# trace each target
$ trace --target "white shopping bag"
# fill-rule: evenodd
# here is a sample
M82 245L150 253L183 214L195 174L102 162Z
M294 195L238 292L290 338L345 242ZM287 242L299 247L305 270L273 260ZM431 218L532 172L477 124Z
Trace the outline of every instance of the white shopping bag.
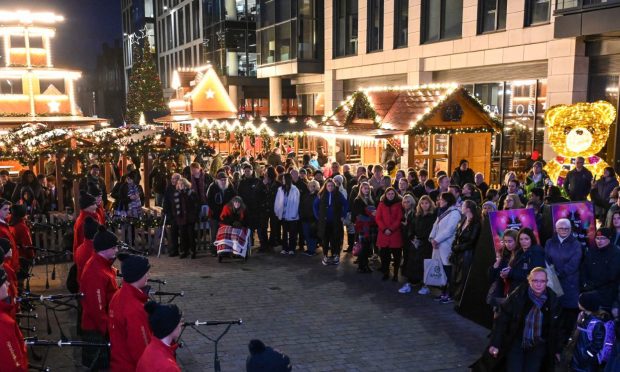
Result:
M440 259L424 259L424 284L428 286L435 286L439 287L447 285L447 277Z

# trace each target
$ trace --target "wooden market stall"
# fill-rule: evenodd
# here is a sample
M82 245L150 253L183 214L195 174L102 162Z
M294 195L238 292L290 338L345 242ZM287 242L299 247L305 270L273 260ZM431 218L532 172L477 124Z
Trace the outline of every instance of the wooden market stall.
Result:
M413 87L388 87L372 88L356 91L320 123L317 128L310 128L305 131L310 136L319 138L328 143L330 155L335 153L335 146L343 147L347 162L359 162L363 164L383 163L388 159L400 156L401 168L412 167L418 170L425 169L432 173L439 170L451 171L462 158L469 159L471 168L484 173L487 178L490 173L491 133L499 131L501 126L480 103L463 88L453 84L435 84Z

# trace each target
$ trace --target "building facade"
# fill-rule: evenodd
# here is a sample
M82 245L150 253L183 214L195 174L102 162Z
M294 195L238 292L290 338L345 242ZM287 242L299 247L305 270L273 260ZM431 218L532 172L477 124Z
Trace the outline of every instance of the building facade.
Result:
M255 0L156 0L156 39L158 66L166 97L172 96L175 90L171 88L173 72L180 68L197 67L208 64L213 66L227 88L231 98L242 114L265 114L268 106L268 81L257 79L256 24L257 5ZM290 95L294 97L295 91L289 87Z
M133 64L133 50L136 46L137 38L147 37L151 47L155 47L155 21L154 4L155 0L121 0L121 5L122 27L123 37L122 41L123 47L123 62L125 85L125 89L128 89L129 77Z
M572 11L584 11L583 2L589 2L588 11L604 2L608 12L619 1L582 0L578 1L530 0L324 0L322 27L305 40L312 40L315 46L324 50L323 71L294 70L299 64L286 60L285 38L278 32L274 43L267 37L268 44L260 44L258 76L270 79L270 96L277 102L280 79L290 79L296 90L302 114L322 114L330 112L348 95L361 87L455 82L465 86L502 120L504 129L502 134L494 136L492 143L492 182L497 183L508 170L523 172L530 166L532 153L541 153L546 160L554 155L545 138L543 115L546 108L557 104L578 102L615 92L617 103L618 70L593 80L593 49L598 49L599 54L616 53L620 51L595 38L588 39L579 34L558 35L556 21L565 16L563 5L581 4ZM445 138L427 138L429 148L444 148ZM265 18L271 21L271 9L261 5L260 25ZM435 164L429 164L429 170L442 169L443 158L438 157ZM295 39L298 50L302 44L298 26ZM597 94L587 91L589 87L600 86ZM297 9L312 0L298 0ZM609 163L615 155L613 151L605 156ZM280 8L276 0L274 18ZM620 28L611 22L610 28ZM271 113L279 112L276 106Z

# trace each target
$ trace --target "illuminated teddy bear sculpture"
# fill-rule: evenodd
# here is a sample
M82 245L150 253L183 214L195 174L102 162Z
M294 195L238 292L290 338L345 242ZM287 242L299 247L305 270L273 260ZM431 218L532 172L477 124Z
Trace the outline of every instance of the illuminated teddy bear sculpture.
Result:
M616 111L613 105L605 101L598 101L593 103L578 103L571 105L559 105L549 108L545 114L545 123L548 133L549 142L552 148L557 154L555 158L548 161L545 168L551 180L558 186L562 186L567 174L574 166L576 157L581 156L585 158L585 167L590 170L597 179L603 175L604 168L609 165L596 155L605 145L609 135L609 130L616 117Z

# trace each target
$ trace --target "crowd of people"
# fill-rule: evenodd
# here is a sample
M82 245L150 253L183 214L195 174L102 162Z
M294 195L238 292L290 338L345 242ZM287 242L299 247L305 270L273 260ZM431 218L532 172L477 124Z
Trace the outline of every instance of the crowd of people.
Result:
M561 186L554 185L539 162L533 163L532 169L521 181L515 172L508 172L499 190L488 186L482 173L475 173L464 159L451 174L441 171L431 175L425 170L399 169L393 160L380 164L354 167L311 154L298 161L294 155L283 158L277 148L267 156L254 159L231 155L213 172L200 159L181 169L173 162L159 161L148 178L157 204L162 206L168 228L166 249L170 257L197 258L197 223L208 222L213 256L216 231L222 226L246 227L257 252L312 256L321 254L320 265L337 266L344 254L353 254L359 275L379 271L383 281L403 282L393 289L402 294L432 295L439 304L459 304L465 294L465 286L473 262L482 249L493 249L478 242L491 211L527 208L534 209L538 231L527 228L505 231L494 263L488 269L488 305L494 310L495 324L488 349L473 368L515 371L534 371L561 361L577 370L596 370L614 365L615 356L604 341L611 332L607 321L619 316L620 254L620 201L617 177L613 168L606 168L603 178L595 180L579 158ZM131 170L110 190L114 203L110 202L98 165L93 164L80 184L79 213L75 221L73 243L76 283L85 295L81 302L80 328L84 339L95 342L112 339L111 370L152 366L153 360L144 361L145 350L173 357L173 342L180 323L180 310L162 305L145 304L148 298L143 292L150 266L146 258L131 255L122 257L123 285L119 290L111 263L117 253L118 237L103 228L110 209L130 215L140 214L145 197L138 171ZM9 298L19 291L20 256L28 261L30 243L17 225L30 214L54 209L54 175L39 177L27 170L17 185L1 172L0 237L8 240L4 263ZM595 206L598 225L594 247L586 247L573 236L571 220L558 219L552 232L545 233L544 212L554 203L585 200L589 197ZM438 262L447 280L440 286L426 285L428 259ZM84 365L91 366L108 360L99 349L84 350ZM550 269L560 283L552 290L547 285ZM569 347L572 351L569 356L562 356Z

